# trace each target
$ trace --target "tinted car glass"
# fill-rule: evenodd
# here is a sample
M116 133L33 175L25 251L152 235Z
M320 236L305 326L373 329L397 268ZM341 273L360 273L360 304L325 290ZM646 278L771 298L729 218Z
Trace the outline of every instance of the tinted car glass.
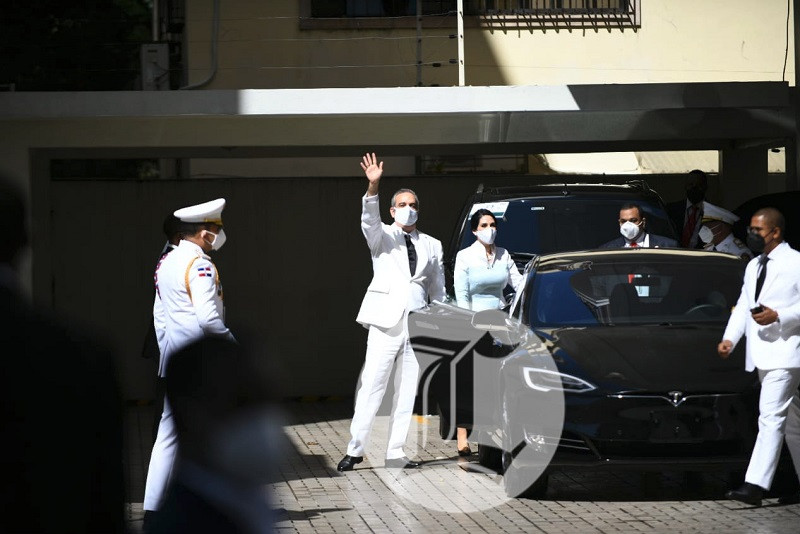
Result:
M686 324L709 323L725 324L738 298L741 287L743 265L709 261L705 263L632 258L628 260L611 262L591 261L558 264L545 271L537 271L529 278L525 299L526 322L535 328L645 324Z
M513 254L540 254L576 250L593 249L619 236L618 218L620 207L626 202L618 197L605 198L589 197L524 198L506 201L474 204L469 215L481 208L489 209L496 215L498 225L497 245L507 249ZM671 237L674 233L663 207L657 204L636 200L645 212L648 232ZM470 221L466 221L467 230L463 232L459 250L470 246L475 240L474 234L468 230Z

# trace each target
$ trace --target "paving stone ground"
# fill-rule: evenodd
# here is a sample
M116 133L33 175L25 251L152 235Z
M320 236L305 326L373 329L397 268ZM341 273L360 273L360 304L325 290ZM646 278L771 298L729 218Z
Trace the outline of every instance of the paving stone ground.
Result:
M335 466L345 453L353 401L293 402L283 404L285 415L286 453L279 466L279 480L268 489L277 512L277 533L415 532L636 533L800 533L800 505L780 506L775 498L767 499L761 508L754 508L721 499L728 486L727 473L686 474L678 472L651 473L575 471L552 474L545 499L506 499L499 475L470 469L474 464L458 463L454 442L444 442L437 436L438 420L434 417L415 417L407 450L424 465L418 470L391 470L383 467L387 420L380 417L373 430L372 444L363 462L352 472L338 473ZM141 502L149 452L152 412L148 407L129 408L126 431L128 488L128 524L132 533L141 531Z

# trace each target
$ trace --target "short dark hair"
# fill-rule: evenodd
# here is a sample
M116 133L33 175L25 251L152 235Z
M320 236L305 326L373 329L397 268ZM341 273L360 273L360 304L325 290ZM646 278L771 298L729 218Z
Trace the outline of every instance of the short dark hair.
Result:
M180 240L189 237L195 236L202 230L211 230L216 223L210 223L206 222L194 223L186 222L178 220L178 224L176 226L177 234Z
M785 229L786 225L785 218L781 212L777 209L772 207L766 207L758 210L753 214L753 217L762 217L775 227L780 228L781 232L781 236L785 235Z
M487 209L481 208L472 215L470 219L470 226L472 231L476 231L478 227L479 222L482 217L487 215L492 217L492 218L496 223L496 217L491 211Z
M170 242L175 238L179 237L181 225L181 221L176 217L172 214L169 214L164 220L162 228L164 234Z
M620 211L626 210L635 209L637 210L640 218L645 218L644 212L640 205L636 203L626 203L621 206Z

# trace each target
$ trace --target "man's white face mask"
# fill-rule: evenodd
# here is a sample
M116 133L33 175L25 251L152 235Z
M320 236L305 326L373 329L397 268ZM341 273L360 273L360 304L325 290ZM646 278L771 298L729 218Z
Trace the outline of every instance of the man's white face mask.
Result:
M712 242L714 238L714 233L711 229L704 225L700 229L698 233L700 240L704 243L708 244Z
M628 221L620 226L620 234L628 240L633 240L640 234L641 230L641 226L633 223Z
M213 236L213 239L210 241L206 240L211 246L212 250L220 250L226 241L226 236L223 228L218 234L206 230L207 234Z
M403 226L410 226L414 225L417 221L418 217L418 212L409 206L405 206L400 208L395 208L394 217L395 221L399 224Z

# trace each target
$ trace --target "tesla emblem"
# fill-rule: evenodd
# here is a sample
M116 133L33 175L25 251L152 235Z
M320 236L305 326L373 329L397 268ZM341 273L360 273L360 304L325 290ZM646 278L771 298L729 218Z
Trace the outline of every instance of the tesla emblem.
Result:
M676 407L683 402L684 398L683 392L679 391L669 391L668 394L671 403Z

